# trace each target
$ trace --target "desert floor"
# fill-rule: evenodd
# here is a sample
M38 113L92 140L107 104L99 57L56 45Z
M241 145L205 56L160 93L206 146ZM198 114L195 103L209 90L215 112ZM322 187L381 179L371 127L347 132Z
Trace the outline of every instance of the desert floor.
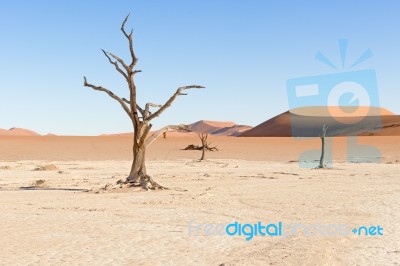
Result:
M0 142L0 264L11 265L207 265L400 265L400 259L400 137L360 137L360 143L374 145L382 153L382 163L350 163L346 161L346 143L344 137L333 140L334 165L331 169L301 169L297 161L300 153L310 148L319 149L319 140L294 140L290 138L243 138L215 137L211 140L221 151L207 154L209 159L198 163L199 152L180 150L189 144L199 142L195 137L175 137L157 140L148 152L148 172L169 190L150 192L134 191L126 193L94 193L81 191L115 183L126 176L130 166L130 139L126 137L1 137ZM350 228L361 226L380 226L384 228L384 236L306 236L303 232L285 237L256 236L249 242L242 236L207 236L190 232L188 226L191 220L193 224L226 224L238 221L242 223L273 222L312 224L348 224ZM58 169L43 171L33 171L38 167L53 164ZM46 180L35 189L30 188L39 180Z

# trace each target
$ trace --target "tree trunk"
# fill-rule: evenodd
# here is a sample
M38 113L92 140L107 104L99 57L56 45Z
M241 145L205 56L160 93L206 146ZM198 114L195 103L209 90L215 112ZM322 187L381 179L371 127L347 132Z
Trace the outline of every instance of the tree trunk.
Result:
M326 132L328 128L326 125L323 125L322 132L321 136L320 134L321 142L321 146L322 144L321 151L321 155L319 164L318 168L324 168L324 162L325 146L325 142Z
M149 126L145 125L137 132L139 133L134 133L133 142L133 160L130 173L126 181L126 183L130 184L134 186L140 186L147 190L152 189L166 189L154 181L152 177L147 174L146 165L146 146L144 143L143 138L145 138L147 134L146 132Z
M142 176L146 175L147 174L145 164L145 148L144 146L140 147L139 146L134 144L133 151L133 160L130 173L127 179L127 181L135 183L140 183Z
M206 148L203 143L202 151L202 155L200 161L202 161L206 158L205 157Z
M325 136L321 136L321 144L322 142L321 154L319 166L319 168L324 168L324 163L323 165L324 160L325 146Z

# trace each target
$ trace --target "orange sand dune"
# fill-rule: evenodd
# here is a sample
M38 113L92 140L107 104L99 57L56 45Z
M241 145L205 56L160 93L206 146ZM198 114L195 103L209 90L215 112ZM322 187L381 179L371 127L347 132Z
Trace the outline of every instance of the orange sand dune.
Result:
M12 128L8 130L0 129L0 136L39 136L39 134L33 131L25 129L19 128Z
M377 116L396 115L385 108L380 107L364 106L316 106L314 107L303 107L297 108L290 110L291 113L299 115L308 116L319 116L323 117L327 116L340 117L348 117L371 116Z
M189 125L188 124L189 130L195 133L206 133L215 135L228 136L236 136L252 128L251 126L242 125L238 125L233 122L226 122L212 121L202 120ZM194 133L183 132L169 131L168 134L170 136L186 136L191 135ZM127 133L107 134L100 135L103 136L132 136L132 132Z
M212 132L213 135L226 136L237 136L248 130L252 129L252 127L250 126L240 125L236 125L231 127L226 127Z
M252 127L244 125L238 125L232 122L224 122L212 121L202 120L197 122L190 125L189 124L189 129L194 132L203 133L207 133L215 135L228 136L235 136L239 135L243 132L248 130L252 128Z
M217 121L201 120L190 125L191 129L194 131L210 130L214 130L227 127L231 127L237 125L233 122L221 122Z
M219 130L223 128L227 128L235 126L236 124L232 122L220 122L212 121L202 120L195 123L189 125L189 129L194 132L198 132L207 133L211 134L213 132Z
M301 108L285 112L268 120L239 136L244 137L289 137L294 135L301 137L314 137L320 135L322 126L325 124L329 126L328 133L329 136L351 136L362 135L395 136L400 136L400 117L383 108L379 108L369 107L371 108L362 107L357 110L352 107L345 107L341 109L338 107L309 107L305 108ZM360 113L368 114L365 116L353 116L353 114L362 114ZM295 127L295 132L292 132L292 127Z

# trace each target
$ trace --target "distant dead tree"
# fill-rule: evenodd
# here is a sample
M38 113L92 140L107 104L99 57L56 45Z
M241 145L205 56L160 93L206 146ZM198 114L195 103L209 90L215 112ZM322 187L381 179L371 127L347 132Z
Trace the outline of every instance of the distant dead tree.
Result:
M108 60L122 76L126 80L129 90L129 100L119 97L110 90L104 87L90 84L84 76L84 86L106 93L113 99L119 103L132 122L134 131L133 142L133 160L130 173L124 183L133 186L140 186L146 189L164 189L164 187L155 182L152 177L147 174L145 161L146 149L158 136L171 129L180 130L186 130L188 126L182 125L173 125L167 126L155 132L149 138L148 136L152 126L151 121L162 114L174 101L178 96L187 95L184 91L191 89L199 89L204 87L198 85L194 85L179 87L173 95L162 105L151 103L145 104L143 109L137 102L137 90L134 79L135 75L142 70L134 70L138 60L135 54L133 46L133 29L128 33L125 29L125 25L129 17L129 14L124 20L121 27L121 31L128 41L131 60L129 64L113 53L102 50ZM151 108L158 108L154 112L150 111Z
M212 144L207 141L208 139L208 133L199 133L197 134L200 139L202 144L201 146L195 145L192 144L187 146L184 150L200 150L202 151L202 155L200 159L200 161L203 161L205 159L205 155L206 151L218 151L218 148L215 146L209 146Z
M200 159L200 161L202 161L206 158L205 157L206 148L210 148L208 146L207 140L208 138L208 134L204 133L199 133L198 135L201 141L202 145L202 155Z
M325 146L325 141L326 133L328 128L329 127L324 124L322 128L322 132L320 136L321 140L322 147L321 148L321 155L319 165L317 168L322 168L326 167L324 165Z

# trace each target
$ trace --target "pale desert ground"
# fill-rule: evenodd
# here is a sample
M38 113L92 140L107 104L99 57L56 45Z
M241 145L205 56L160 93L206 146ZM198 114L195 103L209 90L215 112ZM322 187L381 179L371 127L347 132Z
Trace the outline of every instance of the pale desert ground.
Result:
M148 172L169 190L152 192L104 193L97 194L81 191L115 183L126 176L131 164L130 137L0 137L0 264L7 265L222 265L400 265L400 137L361 137L360 143L375 145L382 153L382 163L361 163L353 164L346 162L345 138L338 138L333 141L334 163L333 168L320 170L299 168L297 161L299 154L308 149L319 149L319 140L295 140L291 138L249 138L217 137L211 138L212 144L217 145L221 151L207 154L209 160L198 163L200 152L180 150L190 144L199 144L196 137L172 137L157 140L148 151ZM286 238L254 237L250 242L241 237L189 235L188 224L192 219L197 223L255 223L259 221L293 223L349 224L349 226L378 225L384 228L384 237L356 236L339 237L294 235ZM44 189L38 190L20 189L32 186L37 180L45 180ZM33 171L36 167L54 164L59 169L47 171Z

